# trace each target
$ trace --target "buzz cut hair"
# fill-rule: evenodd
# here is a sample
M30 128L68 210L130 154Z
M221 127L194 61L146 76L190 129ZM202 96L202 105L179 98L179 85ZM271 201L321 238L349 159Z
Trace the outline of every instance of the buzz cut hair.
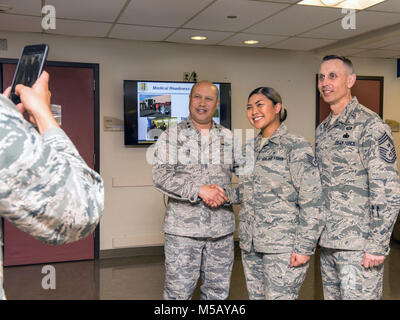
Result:
M219 91L217 86L212 82L207 80L203 80L198 82L196 82L192 87L189 95L191 98L192 94L192 93L194 89L198 84L202 84L204 83L209 84L214 87L215 87L215 88L217 92L217 100L219 96Z
M345 65L348 69L350 74L355 74L355 72L352 61L344 56L334 55L328 55L324 57L323 57L322 61L325 62L325 61L334 60L341 60Z

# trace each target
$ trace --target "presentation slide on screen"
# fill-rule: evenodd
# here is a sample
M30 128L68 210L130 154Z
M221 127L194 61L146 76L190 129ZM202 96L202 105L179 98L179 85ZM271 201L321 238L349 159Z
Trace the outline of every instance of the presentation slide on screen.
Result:
M160 130L165 131L171 124L178 123L187 118L189 114L189 96L193 83L155 82L138 82L138 131L138 141L144 142L157 140ZM213 119L216 123L220 123L219 111L218 109ZM216 84L216 85L219 90L219 84Z

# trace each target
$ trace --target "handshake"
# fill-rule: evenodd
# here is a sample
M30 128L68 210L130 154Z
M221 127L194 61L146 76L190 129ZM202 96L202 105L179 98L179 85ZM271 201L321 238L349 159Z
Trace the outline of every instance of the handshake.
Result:
M207 206L214 208L218 207L229 201L228 197L227 197L224 189L219 186L215 184L210 184L212 185L202 185L200 189L199 196Z

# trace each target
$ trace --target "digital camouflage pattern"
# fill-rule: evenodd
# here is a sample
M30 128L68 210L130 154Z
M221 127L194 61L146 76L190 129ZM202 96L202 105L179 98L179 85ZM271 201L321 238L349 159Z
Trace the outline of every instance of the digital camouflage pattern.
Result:
M400 185L395 151L390 128L385 124L379 116L359 103L355 96L332 125L330 125L331 113L318 127L316 131L316 157L320 170L326 209L326 224L321 236L320 243L321 247L351 250L360 250L375 255L387 255L389 251L389 243L391 234L400 206Z
M309 266L309 262L300 266L290 268L291 253L260 253L253 250L249 252L242 250L242 260L246 281L247 288L250 300L293 300L297 299L301 286L304 281Z
M361 264L363 259L364 251L359 251L331 249L322 247L320 252L321 262L321 272L323 284L324 300L377 300L382 298L384 264L366 270Z
M295 252L299 254L309 255L313 254L323 225L323 218L321 189L321 183L318 169L313 155L313 151L310 144L303 138L289 133L283 122L264 145L260 133L255 139L254 146L254 169L250 174L240 175L239 190L239 197L241 201L241 208L239 214L239 229L240 247L249 253L253 244L255 252L266 253L276 253Z
M230 278L233 262L233 234L235 227L235 220L231 203L215 208L211 208L204 204L198 194L202 185L216 184L225 189L230 200L233 196L232 181L233 164L232 157L231 134L229 130L213 122L209 135L203 135L196 129L190 117L177 125L173 125L162 134L156 143L153 162L153 179L155 187L164 194L168 196L168 206L166 211L164 223L165 241L165 265L166 271L164 299L190 299L195 288L200 272L202 277L201 299L226 299L228 295ZM218 240L222 237L229 240Z
M202 283L200 287L200 300L225 300L229 297L230 280L234 257L234 243L232 234L215 239L203 238L196 238L177 236L169 234L165 234L165 265L166 269L164 295L164 299L169 300L187 300L191 299L193 292L196 287L200 272Z
M228 140L223 137L230 137L230 131L222 126L213 122L209 137L205 140L189 118L165 130L156 143L153 164L153 180L155 187L169 198L164 223L164 232L177 235L192 237L207 237L216 238L235 232L235 220L232 205L227 205L216 208L211 208L204 204L198 196L201 186L215 184L225 189L229 199L233 198L232 181L232 150Z
M18 228L43 242L52 245L69 243L86 237L93 232L102 214L104 203L103 181L99 175L88 167L72 143L62 130L58 128L52 128L44 132L42 136L28 123L16 109L14 104L4 96L0 94L0 215ZM0 279L2 285L2 258L0 258L1 270ZM4 291L0 296L5 299Z

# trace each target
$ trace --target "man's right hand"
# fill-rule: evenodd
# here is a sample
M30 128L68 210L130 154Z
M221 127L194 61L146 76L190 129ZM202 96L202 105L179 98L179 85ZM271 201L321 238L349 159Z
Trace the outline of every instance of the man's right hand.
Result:
M381 256L369 254L365 252L364 255L363 259L362 264L365 268L371 268L376 267L384 263L385 257L386 256L379 255Z
M51 112L50 101L51 94L48 87L49 74L44 71L31 88L20 84L17 85L15 89L16 94L20 96L21 103L17 105L17 109L22 113L28 113L29 117L29 121L36 124L41 134L48 129L52 127L60 127Z
M202 185L200 189L199 196L203 201L205 204L213 208L220 206L226 202L230 202L226 195L224 189L214 184L210 185Z

